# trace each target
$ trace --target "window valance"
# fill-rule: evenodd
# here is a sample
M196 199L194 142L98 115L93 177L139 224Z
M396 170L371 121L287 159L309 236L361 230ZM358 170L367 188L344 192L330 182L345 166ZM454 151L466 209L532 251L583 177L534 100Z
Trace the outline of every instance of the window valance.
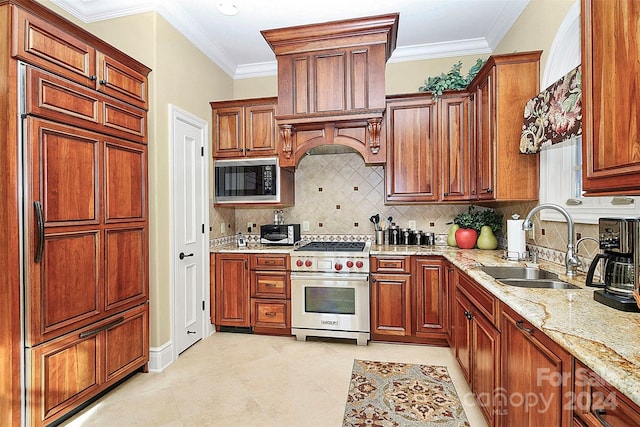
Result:
M582 113L581 106L582 102L581 67L580 65L526 103L524 111L524 118L520 143L520 152L527 154L537 153L542 145L555 144L582 134Z

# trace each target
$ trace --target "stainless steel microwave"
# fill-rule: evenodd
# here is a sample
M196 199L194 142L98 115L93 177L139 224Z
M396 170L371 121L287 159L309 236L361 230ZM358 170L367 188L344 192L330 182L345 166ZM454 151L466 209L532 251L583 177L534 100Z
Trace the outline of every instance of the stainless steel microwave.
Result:
M280 171L278 158L257 158L255 159L231 160L215 160L214 165L214 203L254 203L261 202L276 203L280 202Z

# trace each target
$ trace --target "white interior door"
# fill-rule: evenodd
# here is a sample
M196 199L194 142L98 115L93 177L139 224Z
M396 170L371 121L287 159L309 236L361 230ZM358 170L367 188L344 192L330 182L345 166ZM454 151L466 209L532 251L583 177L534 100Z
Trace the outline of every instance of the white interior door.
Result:
M206 122L174 106L170 106L170 120L172 128L172 192L171 197L172 203L173 263L173 323L175 354L176 356L202 338L206 330L208 307L209 256L208 245L208 198L207 175L208 171L206 138L208 133Z

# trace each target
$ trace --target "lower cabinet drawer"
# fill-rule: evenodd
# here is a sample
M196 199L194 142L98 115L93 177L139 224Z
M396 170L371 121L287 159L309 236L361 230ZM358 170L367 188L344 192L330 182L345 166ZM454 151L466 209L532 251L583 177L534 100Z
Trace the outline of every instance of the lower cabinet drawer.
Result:
M578 418L582 424L575 424L593 427L607 426L616 427L631 427L640 425L640 408L594 372L576 359L575 368L575 381L574 388L575 396L574 419Z
M273 328L290 329L290 301L286 300L274 300L252 299L251 322L254 329L265 328Z
M148 305L144 304L72 332L27 350L27 372L28 392L27 399L28 415L27 425L37 427L49 424L65 415L127 375L140 368L145 368L149 358L148 327Z

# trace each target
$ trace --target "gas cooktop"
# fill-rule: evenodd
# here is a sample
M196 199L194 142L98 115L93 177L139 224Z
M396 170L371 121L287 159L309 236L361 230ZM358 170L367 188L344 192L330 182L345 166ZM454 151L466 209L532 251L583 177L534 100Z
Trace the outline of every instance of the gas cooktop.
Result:
M315 251L338 252L361 252L365 250L366 242L331 242L313 241L295 250L298 251Z

